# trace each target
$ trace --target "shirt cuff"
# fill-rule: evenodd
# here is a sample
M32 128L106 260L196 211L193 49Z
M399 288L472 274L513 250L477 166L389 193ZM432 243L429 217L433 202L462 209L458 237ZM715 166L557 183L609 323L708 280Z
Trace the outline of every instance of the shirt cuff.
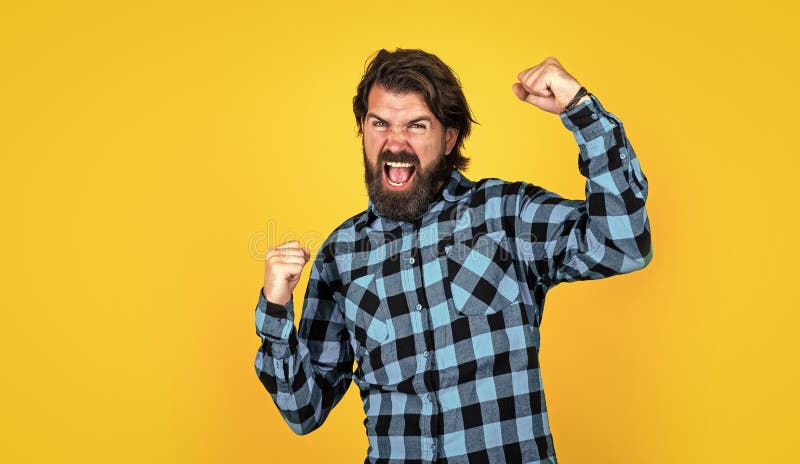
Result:
M259 297L256 309L256 329L259 335L273 342L288 342L294 325L293 316L293 301L291 300L284 306L270 302L263 296L263 289L259 291Z
M281 305L268 301L264 296L263 287L259 295L259 306L264 301L265 308L264 312L268 315L279 318L287 319L289 312L286 306ZM291 304L291 298L290 301Z
M590 95L590 98L569 111L560 114L561 119L566 128L573 132L578 132L585 131L593 126L597 127L597 123L602 119L611 120L616 123L620 123L617 118L603 108L599 101L594 95ZM600 127L603 127L601 122Z

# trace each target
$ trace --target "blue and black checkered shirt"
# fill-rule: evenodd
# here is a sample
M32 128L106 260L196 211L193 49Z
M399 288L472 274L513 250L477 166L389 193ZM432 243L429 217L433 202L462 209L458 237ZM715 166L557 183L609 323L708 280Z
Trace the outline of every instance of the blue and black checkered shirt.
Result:
M560 117L579 144L579 170L587 179L585 200L568 200L532 184L489 179L472 182L456 170L424 215L414 222L399 222L379 216L372 207L341 224L326 241L313 262L299 329L294 329L292 301L284 307L267 302L261 293L256 310L256 329L263 342L254 361L257 373L288 424L296 433L307 433L320 426L354 380L359 389L366 414L365 424L369 445L365 463L556 463L538 363L539 331L546 292L560 282L602 278L643 268L652 257L646 205L647 183L620 121L592 98Z

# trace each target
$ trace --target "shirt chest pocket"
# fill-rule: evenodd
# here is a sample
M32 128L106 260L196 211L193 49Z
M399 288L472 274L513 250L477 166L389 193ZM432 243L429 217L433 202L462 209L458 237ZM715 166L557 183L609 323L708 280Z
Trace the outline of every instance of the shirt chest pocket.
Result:
M468 241L455 243L445 247L445 273L451 300L457 313L468 316L476 316L496 313L519 300L520 292L512 254L506 244L506 236L497 234L479 235Z
M389 332L381 310L381 301L378 293L374 275L370 274L351 281L344 293L344 299L345 315L353 336L363 350L370 351L387 339Z

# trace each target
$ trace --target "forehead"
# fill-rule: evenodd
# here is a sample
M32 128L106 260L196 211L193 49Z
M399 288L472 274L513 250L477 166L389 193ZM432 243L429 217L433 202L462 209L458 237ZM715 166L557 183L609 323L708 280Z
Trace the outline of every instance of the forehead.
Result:
M388 90L383 87L375 84L371 89L368 98L368 112L376 115L380 117L393 117L398 118L427 116L436 119L426 104L423 96L419 93L415 92L399 93Z

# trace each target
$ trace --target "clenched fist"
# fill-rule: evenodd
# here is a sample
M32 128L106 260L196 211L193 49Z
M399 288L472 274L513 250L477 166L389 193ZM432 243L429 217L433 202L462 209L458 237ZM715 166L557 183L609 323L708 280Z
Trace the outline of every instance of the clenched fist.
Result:
M298 282L303 268L310 258L310 252L308 248L301 247L299 241L291 241L273 247L268 250L265 261L265 271L263 292L266 299L270 302L284 306L290 301L292 293Z
M521 72L518 76L519 82L514 84L512 89L518 98L546 111L557 114L562 112L566 106L575 96L582 86L562 66L557 59L550 57L533 67ZM580 98L579 103L589 99L588 95Z

